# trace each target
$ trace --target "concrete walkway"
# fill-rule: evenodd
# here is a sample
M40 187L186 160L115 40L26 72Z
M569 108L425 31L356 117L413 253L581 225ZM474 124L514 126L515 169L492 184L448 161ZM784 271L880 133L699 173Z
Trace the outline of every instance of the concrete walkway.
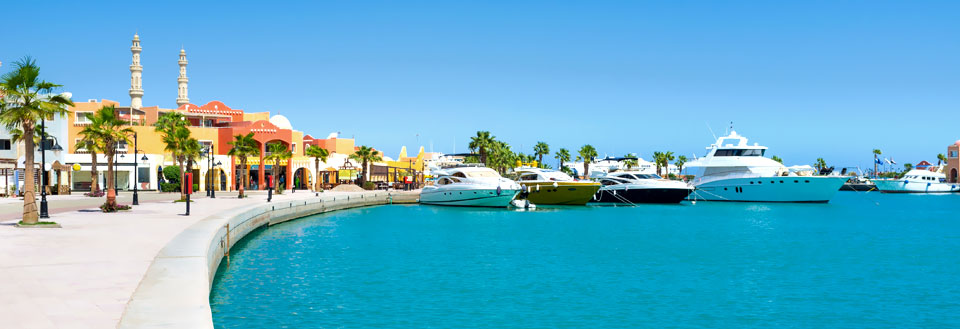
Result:
M209 199L199 193L191 205L191 217L183 216L184 203L172 203L177 194L147 193L141 195L141 204L131 211L109 214L100 213L96 207L102 200L72 196L47 197L51 204L51 220L61 223L62 229L17 228L12 225L20 218L11 219L0 222L0 328L116 328L130 298L159 251L174 237L197 221L217 213L265 204L267 194L257 191L251 197L241 200L236 198L236 192L218 193L218 199ZM293 194L288 191L284 195L274 196L274 202L279 202L315 198L314 193L302 191ZM8 208L15 209L21 203L0 203L0 216L12 214ZM122 193L120 203L129 204L130 193ZM326 195L349 195L342 192L326 192Z

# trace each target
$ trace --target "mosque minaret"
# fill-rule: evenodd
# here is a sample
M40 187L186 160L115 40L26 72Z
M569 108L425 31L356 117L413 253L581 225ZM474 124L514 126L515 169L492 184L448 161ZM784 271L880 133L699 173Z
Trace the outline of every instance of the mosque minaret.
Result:
M188 92L188 78L186 72L187 62L185 50L181 49L178 62L179 64L178 91L178 96L176 102L178 106L182 106L189 103Z
M131 89L128 91L131 98L131 102L130 107L133 109L140 109L142 105L142 97L144 93L142 87L142 67L140 61L140 54L142 49L140 45L139 35L135 34L132 43L131 51L132 53L132 64L130 65L131 79Z

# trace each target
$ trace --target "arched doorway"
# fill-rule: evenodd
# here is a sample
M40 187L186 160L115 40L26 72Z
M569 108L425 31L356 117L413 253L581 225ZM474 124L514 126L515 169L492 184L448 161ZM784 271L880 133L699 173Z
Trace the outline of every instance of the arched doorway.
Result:
M950 181L955 183L958 179L958 171L956 168L952 168L954 169L951 169Z
M305 168L300 167L296 170L293 177L293 189L309 189L312 181L311 178L311 173Z
M213 190L220 191L224 190L225 182L225 176L222 169L216 168L214 169L209 169L206 173L204 184L204 189L208 189L208 185Z

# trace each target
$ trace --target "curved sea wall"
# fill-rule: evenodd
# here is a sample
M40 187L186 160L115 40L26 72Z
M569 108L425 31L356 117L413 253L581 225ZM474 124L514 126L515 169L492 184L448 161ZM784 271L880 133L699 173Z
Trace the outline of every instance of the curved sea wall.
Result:
M343 209L375 205L416 202L417 193L360 192L347 194L331 195L307 199L262 204L226 212L202 219L179 234L164 247L153 261L130 300L119 323L118 328L213 328L209 294L214 277L221 262L235 243L257 228L311 215Z

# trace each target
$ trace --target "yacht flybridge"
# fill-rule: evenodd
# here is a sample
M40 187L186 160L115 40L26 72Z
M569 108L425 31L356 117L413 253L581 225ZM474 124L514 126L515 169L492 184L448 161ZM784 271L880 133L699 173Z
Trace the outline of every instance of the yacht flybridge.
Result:
M841 176L816 176L793 172L780 163L763 156L768 148L755 143L749 146L746 138L731 130L729 135L721 137L715 143L708 147L706 156L687 163L684 167L685 173L695 175L692 185L697 189L689 198L693 200L722 201L789 202L829 202L848 178Z
M436 170L434 174L439 176L434 185L424 187L420 195L420 203L434 205L463 206L490 207L507 207L520 191L520 186L514 181L501 177L497 172L490 168L473 166L461 166Z
M873 180L879 190L884 193L948 193L960 191L960 185L946 182L946 176L942 173L918 169L913 169L905 174L903 178L890 180L880 179Z
M518 183L525 188L525 198L535 205L584 205L591 200L600 187L599 183L588 181L579 181L560 171L528 167L524 167L514 170L518 177Z

